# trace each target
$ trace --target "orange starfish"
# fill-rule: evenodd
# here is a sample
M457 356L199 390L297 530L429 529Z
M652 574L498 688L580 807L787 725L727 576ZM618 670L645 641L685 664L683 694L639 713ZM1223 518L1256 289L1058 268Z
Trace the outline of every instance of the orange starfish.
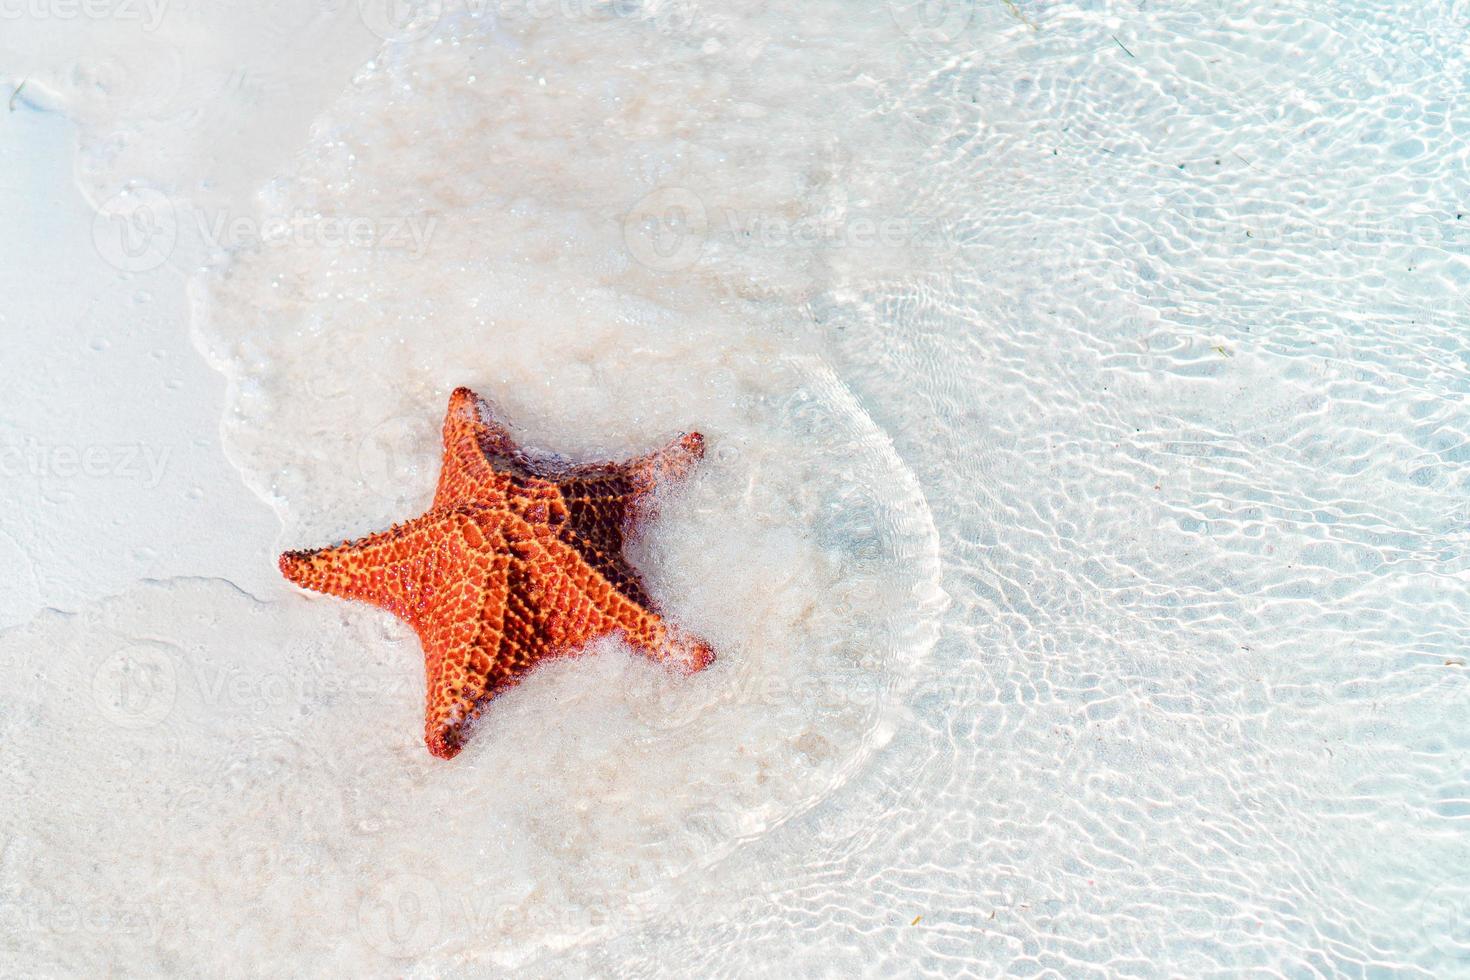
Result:
M651 659L695 672L713 662L713 652L703 641L679 635L656 614L638 576L622 555L624 532L643 515L654 487L685 475L704 454L703 436L690 432L661 450L628 462L572 466L560 458L531 458L518 447L484 401L466 387L452 394L443 430L444 458L437 492L430 511L406 524L328 549L282 554L279 568L288 580L310 590L374 604L397 615L417 631L425 653L427 684L425 741L432 755L448 759L459 753L467 725L494 695L516 683L542 659L572 652L605 633L620 631L631 646Z

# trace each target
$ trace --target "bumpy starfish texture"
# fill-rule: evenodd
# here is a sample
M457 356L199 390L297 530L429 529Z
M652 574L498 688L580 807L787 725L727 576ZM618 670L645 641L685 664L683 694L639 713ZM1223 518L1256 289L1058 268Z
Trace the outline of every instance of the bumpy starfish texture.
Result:
M406 621L418 633L425 653L427 688L425 740L431 754L448 760L461 750L466 726L495 694L514 684L543 659L573 652L598 636L618 631L633 648L654 660L693 673L713 662L714 654L704 641L679 634L658 615L637 574L621 554L625 532L646 515L651 494L660 484L682 478L704 454L703 436L690 432L657 452L622 463L571 465L558 458L530 457L519 448L482 399L464 387L453 393L443 429L443 465L434 502L425 515L389 530L331 548L282 554L279 567L287 579L307 589L378 605Z

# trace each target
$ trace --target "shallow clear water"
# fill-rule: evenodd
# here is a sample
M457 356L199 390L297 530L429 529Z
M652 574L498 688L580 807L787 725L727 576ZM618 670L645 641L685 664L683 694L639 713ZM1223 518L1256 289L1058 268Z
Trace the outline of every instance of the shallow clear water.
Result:
M676 619L710 638L722 656L707 676L671 679L607 641L592 656L553 665L495 705L460 759L443 766L421 751L416 641L388 617L206 566L63 603L52 610L0 635L0 766L22 795L0 825L1 957L10 969L255 973L757 975L1194 975L1215 972L1445 976L1470 971L1467 574L1466 127L1455 106L1467 72L1463 5L956 3L428 8L417 22L366 21L393 40L380 49L351 6L258 21L235 9L162 22L147 43L183 49L172 83L135 70L98 96L87 72L37 65L37 104L78 121L77 183L107 216L135 217L145 199L175 234L158 263L189 308L176 327L225 379L219 442L238 480L275 511L279 547L322 544L414 514L436 477L436 417L450 388L468 383L494 399L525 442L586 458L631 455L693 425L710 437L710 460L635 547L651 586ZM214 62L180 38L235 17L245 73L211 90ZM128 277L149 267L103 237L97 248Z

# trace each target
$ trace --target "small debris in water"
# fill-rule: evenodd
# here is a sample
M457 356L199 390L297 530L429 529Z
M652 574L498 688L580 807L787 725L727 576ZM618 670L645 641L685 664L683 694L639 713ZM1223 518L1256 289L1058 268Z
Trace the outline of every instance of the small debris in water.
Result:
M13 92L9 100L8 105L9 111L13 113L16 108L16 102L28 82L27 78L19 84Z
M911 921L911 926L916 926L921 921L923 917L922 915L918 915Z
M1232 153L1250 168L1259 172L1265 173L1257 167L1250 161L1245 158L1238 153Z

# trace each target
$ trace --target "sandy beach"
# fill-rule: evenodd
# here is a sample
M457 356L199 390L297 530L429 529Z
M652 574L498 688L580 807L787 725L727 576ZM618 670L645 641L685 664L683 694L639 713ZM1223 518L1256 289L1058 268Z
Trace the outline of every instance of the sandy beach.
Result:
M1470 968L1467 610L1467 133L1455 110L1467 65L1460 5L1011 3L864 4L220 2L29 0L0 8L0 284L0 569L0 974L19 976L899 976L1460 975ZM697 427L709 452L625 549L664 615L710 642L719 659L695 676L660 669L610 634L497 697L452 762L424 752L424 657L413 629L383 611L301 591L280 577L278 554L361 536L422 513L435 493L445 400L461 384L484 393L523 446L576 461L629 459Z

